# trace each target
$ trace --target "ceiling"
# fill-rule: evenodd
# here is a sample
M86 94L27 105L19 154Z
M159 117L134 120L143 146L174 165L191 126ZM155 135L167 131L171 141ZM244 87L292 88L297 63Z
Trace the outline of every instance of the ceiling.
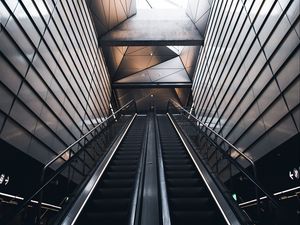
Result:
M149 109L149 105L155 103L157 110L163 112L166 108L168 99L172 98L183 106L187 106L190 96L194 70L200 47L203 43L203 38L185 8L189 9L189 13L192 13L188 4L188 0L113 0L89 0L88 2L98 34L98 42L104 54L110 75L112 85L116 103L119 107L125 104L132 99L136 99L139 112L145 112Z

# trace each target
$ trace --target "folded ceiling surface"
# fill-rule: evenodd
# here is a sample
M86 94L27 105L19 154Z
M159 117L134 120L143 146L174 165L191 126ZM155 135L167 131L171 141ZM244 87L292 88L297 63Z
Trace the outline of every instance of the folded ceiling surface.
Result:
M202 33L198 31L197 22L200 14L206 13L206 9L200 10L196 1L192 1L187 3L188 8L186 12L183 8L177 6L187 4L179 0L137 0L139 5L143 5L142 9L137 9L135 0L87 0L91 11L98 34L99 45L103 51L110 75L112 84L117 102L122 106L124 102L124 95L128 99L138 99L142 96L148 95L154 91L157 101L163 101L156 106L162 108L168 98L176 98L180 104L186 105L190 95L190 88L192 83L195 65L200 48L203 43ZM148 104L147 100L143 100L146 101L140 105L140 110ZM196 11L192 8L198 6Z
M157 46L176 45L187 46L194 45L199 46L203 44L203 38L198 31L194 24L183 10L178 10L174 9L170 10L159 10L141 10L135 15L125 21L100 38L99 42L101 46L151 46L155 45Z

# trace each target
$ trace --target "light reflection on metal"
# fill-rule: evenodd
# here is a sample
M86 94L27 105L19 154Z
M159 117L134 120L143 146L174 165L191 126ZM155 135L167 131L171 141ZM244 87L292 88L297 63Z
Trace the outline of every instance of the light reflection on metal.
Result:
M299 193L299 191L297 192L295 191L300 190L300 186L298 186L296 187L282 191L272 194L275 196L277 196L288 193L293 192ZM250 200L246 202L240 203L239 206L243 207L241 208L252 206L254 204L256 204L257 200L255 199L251 200ZM265 196L261 197L260 200L263 200L268 198ZM292 197L297 197L297 195L292 195ZM282 200L283 198L284 200L286 196L281 199Z

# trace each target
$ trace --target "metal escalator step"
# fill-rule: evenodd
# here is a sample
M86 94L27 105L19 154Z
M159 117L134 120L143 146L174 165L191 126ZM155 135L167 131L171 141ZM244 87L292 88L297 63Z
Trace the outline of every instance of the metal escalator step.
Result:
M127 155L131 155L140 154L140 149L136 150L120 150L115 154L118 155L122 155L126 154Z
M104 176L104 178L117 179L121 178L122 179L131 178L135 176L136 172L134 171L125 172L123 171L119 171L117 172L107 172Z
M102 180L103 187L132 187L134 183L134 179L106 179Z
M100 197L104 199L107 198L124 198L129 197L133 189L131 187L129 188L124 188L118 187L116 188L100 188L97 190L96 191L94 196L96 197L94 198L100 198Z
M118 211L126 211L130 206L130 199L128 198L115 198L111 199L106 198L108 199L93 199L90 203L89 208L89 212L99 212Z
M207 192L204 186L200 186L202 187L172 187L168 188L170 198L171 197L196 197L207 196L208 193Z
M133 159L135 160L131 159L130 160L126 159L122 160L118 159L119 160L113 160L111 163L111 165L133 165L137 164L138 160L136 159L137 160Z
M163 155L163 159L177 159L175 158L182 159L189 159L188 155L186 153L182 152L177 152L179 151L175 152L176 151L172 152L164 152Z
M201 210L202 211L193 211L189 210L191 211L173 211L172 216L173 217L172 224L189 225L194 225L205 224L204 222L207 222L206 224L215 225L214 223L208 223L209 222L214 222L216 214L213 210L209 210L205 211Z
M106 225L117 225L128 224L127 220L128 218L128 212L126 211L123 211L119 212L104 212L106 213L100 212L87 212L85 216L85 219L86 221L80 224L91 225L97 225L101 224Z
M111 171L134 171L138 168L137 167L136 165L130 165L132 166L128 165L119 166L115 165L111 165L111 167L110 165L108 169L109 173Z
M162 147L164 150L165 151L176 149L177 150L181 150L185 151L185 150L183 145L168 145L162 144Z
M165 167L167 171L172 171L170 170L175 171L184 171L193 170L193 165L189 164L187 165L165 165Z
M194 210L206 210L210 208L211 208L212 204L210 198L208 197L201 197L195 198L197 197L191 197L189 198L171 198L169 201L170 204L173 210L189 210L187 211Z
M198 178L187 178L183 179L167 178L167 184L173 187L186 187L201 186L203 181L202 181Z
M186 165L190 164L190 160L188 159L179 159L175 158L177 159L168 159L164 160L164 163L167 165Z
M193 171L167 171L166 174L168 178L193 178L197 177L198 173L197 175L197 172L192 170Z
M135 159L139 158L140 155L138 154L120 154L116 155L113 159L113 160L116 159Z

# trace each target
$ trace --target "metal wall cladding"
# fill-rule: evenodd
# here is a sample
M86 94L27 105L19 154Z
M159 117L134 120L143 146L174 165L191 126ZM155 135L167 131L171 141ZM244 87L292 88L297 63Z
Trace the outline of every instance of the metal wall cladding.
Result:
M198 60L192 89L197 117L213 128L254 159L257 160L298 133L300 129L299 123L300 119L300 102L299 65L300 59L299 48L300 38L299 1L247 1L238 0L234 1L213 1L209 22L206 33L205 42Z
M96 33L85 1L72 1L56 0L36 1L32 0L20 1L0 1L0 16L1 22L0 47L0 138L11 144L36 159L44 163L48 161L58 153L100 122L108 115L111 91L109 78L102 54L102 50L98 48Z

